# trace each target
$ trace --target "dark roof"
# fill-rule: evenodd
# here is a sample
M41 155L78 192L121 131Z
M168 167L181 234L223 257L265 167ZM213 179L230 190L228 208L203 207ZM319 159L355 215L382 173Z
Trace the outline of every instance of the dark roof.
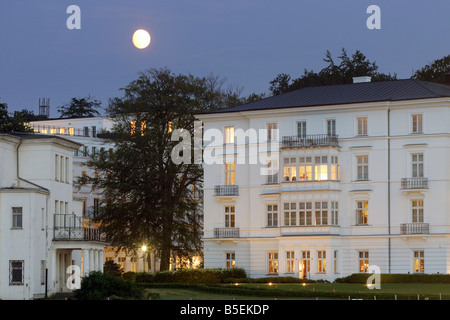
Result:
M266 98L253 102L225 109L206 113L225 113L247 111L300 107L322 106L329 105L363 103L385 101L396 101L446 97L450 97L450 86L442 84L409 79L388 81L370 82L336 85L307 87L283 94Z

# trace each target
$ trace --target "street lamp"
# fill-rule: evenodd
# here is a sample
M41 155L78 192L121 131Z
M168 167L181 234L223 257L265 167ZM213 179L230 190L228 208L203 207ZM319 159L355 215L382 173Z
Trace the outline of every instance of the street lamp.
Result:
M141 249L143 253L143 272L145 272L145 255L147 248L147 246L146 245L142 245Z

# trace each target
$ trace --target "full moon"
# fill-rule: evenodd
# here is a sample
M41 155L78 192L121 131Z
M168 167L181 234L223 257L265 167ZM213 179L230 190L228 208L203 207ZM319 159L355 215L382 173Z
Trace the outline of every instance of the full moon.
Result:
M150 34L145 30L141 29L139 29L135 31L132 38L132 41L135 47L139 49L143 49L145 48L150 44L151 40Z

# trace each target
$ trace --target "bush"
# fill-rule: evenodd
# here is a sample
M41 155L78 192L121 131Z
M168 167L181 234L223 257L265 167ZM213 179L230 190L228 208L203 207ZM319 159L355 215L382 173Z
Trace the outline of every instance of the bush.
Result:
M140 299L143 295L143 289L138 286L134 283L117 277L109 273L104 273L95 271L97 272L92 272L82 280L80 289L74 290L74 298L82 300L99 300L114 296L126 299Z
M450 283L450 275L444 274L380 274L380 281L383 283ZM366 283L368 278L373 274L369 273L359 273L357 274L353 274L346 277L334 279L336 283Z
M245 270L241 269L181 269L174 271L162 271L154 274L144 273L137 273L134 277L136 283L170 283L199 284L222 283L226 282L226 279L233 278L245 278L246 276Z

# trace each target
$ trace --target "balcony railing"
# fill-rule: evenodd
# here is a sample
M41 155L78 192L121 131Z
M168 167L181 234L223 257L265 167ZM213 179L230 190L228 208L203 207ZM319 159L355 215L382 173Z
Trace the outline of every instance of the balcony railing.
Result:
M332 146L338 146L338 135L316 134L317 135L295 136L286 136L282 137L282 148L297 148L309 147Z
M104 242L105 238L98 229L90 228L84 228L82 224L81 218L73 214L54 214L54 231L53 240L72 240L95 241L100 241Z
M422 177L416 177L414 178L402 178L401 181L401 189L428 189L428 178Z
M429 224L427 223L406 223L400 225L400 230L401 234L429 234Z
M239 194L239 189L238 185L216 185L214 188L214 196L238 196Z
M238 238L240 237L240 233L239 228L229 227L227 228L215 228L214 231L214 238Z

